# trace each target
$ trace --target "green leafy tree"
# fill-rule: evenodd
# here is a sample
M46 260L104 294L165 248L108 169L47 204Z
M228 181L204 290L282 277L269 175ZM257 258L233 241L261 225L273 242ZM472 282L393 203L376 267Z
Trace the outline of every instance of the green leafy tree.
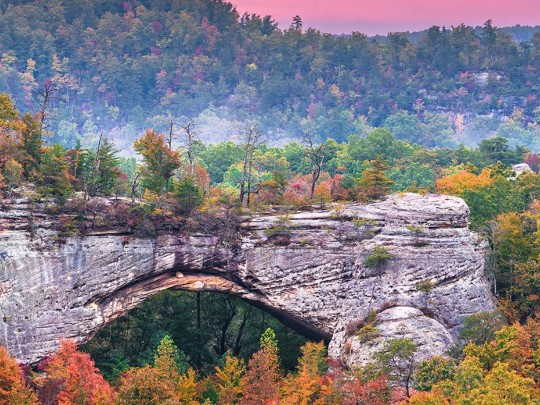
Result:
M21 136L22 146L25 154L25 158L23 162L24 174L28 179L31 175L35 175L35 171L38 170L41 160L42 142L39 130L39 122L32 117L29 113L25 113L22 119L24 126Z
M203 198L201 189L198 186L191 178L185 177L178 182L174 187L174 191L175 197L178 203L179 211L184 214L188 214L201 205Z
M383 246L377 246L370 255L368 255L364 261L364 265L374 268L380 267L387 263L392 257L387 248Z
M188 369L187 361L184 354L180 352L178 348L170 336L165 335L158 344L154 358L154 366L164 377L172 380L179 377L179 375L187 373Z
M421 361L418 365L414 377L414 388L421 391L430 391L433 387L433 386L442 381L450 380L454 377L456 366L453 360L449 358L437 356Z
M41 163L39 169L39 176L37 179L37 183L40 189L44 194L54 196L64 200L71 194L73 190L71 180L69 173L69 166L66 160L66 150L60 145L46 146L42 150Z
M114 192L117 181L121 173L118 166L119 162L114 144L109 140L100 138L96 150L86 149L82 149L80 159L80 168L79 175L84 186L83 189L91 196L101 195L104 196L110 195Z
M412 189L425 189L435 185L436 174L434 169L428 165L413 162L405 167L391 169L388 173L388 178L393 181L392 187L392 191L397 192Z
M414 372L416 368L416 357L417 347L412 340L405 338L394 338L388 340L380 351L376 352L373 356L381 370L384 373L392 380L404 387L408 398L410 395L410 389Z
M388 128L393 135L398 139L404 141L408 141L412 143L421 141L422 135L422 130L419 121L416 117L405 112L393 114L385 119L384 127Z
M523 157L511 150L508 144L508 140L504 138L500 137L493 137L495 138L486 139L479 143L479 152L483 154L486 160L490 163L494 164L499 161L506 165L510 165L515 164L520 162Z
M231 142L224 142L214 145L209 145L197 153L201 160L203 166L207 171L213 184L218 184L222 182L225 173L231 165L242 161L243 155L243 151L242 147Z
M458 337L467 343L473 343L477 345L480 345L495 339L497 331L505 325L505 320L503 315L497 310L496 311L480 312L481 313L471 315L466 317L463 323L463 328Z

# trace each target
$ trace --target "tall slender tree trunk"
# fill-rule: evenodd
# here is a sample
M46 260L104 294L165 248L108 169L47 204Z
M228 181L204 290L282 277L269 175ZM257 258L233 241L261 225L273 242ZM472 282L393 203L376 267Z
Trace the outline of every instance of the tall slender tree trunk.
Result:
M249 164L248 170L247 185L247 206L249 209L250 205L252 191L251 193L252 172L253 160L254 159L250 159Z
M197 290L196 295L196 322L197 330L200 337L201 331L201 324L202 326L201 319L201 292ZM201 347L199 347L199 350L197 350L195 362L196 362L196 366L199 371L202 369Z

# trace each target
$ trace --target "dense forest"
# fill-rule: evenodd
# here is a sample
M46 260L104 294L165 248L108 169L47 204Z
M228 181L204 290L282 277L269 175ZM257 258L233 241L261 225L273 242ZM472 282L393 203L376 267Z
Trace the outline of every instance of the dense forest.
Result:
M481 27L433 27L420 34L394 33L374 39L360 33L338 36L303 27L301 17L295 17L289 29L280 29L270 16L239 15L232 4L219 0L64 1L4 0L0 5L0 210L19 198L45 205L47 215L58 218L55 245L96 230L122 225L128 237L148 238L166 232L209 232L220 236L219 243L228 244L238 230L240 217L264 211L285 217L290 211L323 209L339 211L347 202L374 202L393 192L440 193L462 197L471 209L470 225L489 245L487 264L500 309L467 317L457 343L443 356L416 362L417 346L409 339L390 339L367 366L352 371L325 355L324 343L308 341L262 311L232 297L209 293L163 292L107 326L82 348L66 340L58 352L36 366L20 367L0 346L0 404L375 404L540 404L540 326L536 314L540 307L540 103L537 99L540 80L540 32L520 26L501 30L488 21ZM367 319L354 333L366 340L378 329L375 321ZM287 245L277 226L275 246ZM527 163L530 168L517 173L513 165ZM384 246L371 261L384 260Z
M11 359L4 348L0 346L0 400L7 404L153 404L290 404L388 405L400 403L404 405L490 404L513 405L538 403L540 397L537 353L540 342L540 324L531 318L525 325L514 324L506 327L492 314L479 314L468 319L460 338L466 345L453 358L436 356L420 362L414 362L415 346L406 338L389 339L383 349L375 354L373 363L367 367L351 371L326 358L324 344L309 342L304 345L295 372L285 373L280 364L280 354L276 337L272 329L264 330L260 340L259 349L247 363L229 353L224 356L211 374L205 377L198 376L168 335L162 338L155 349L149 364L129 369L111 386L98 371L89 355L78 351L73 341L63 341L60 350L43 364L37 378L28 383L15 360Z
M81 349L92 355L96 363L67 340L59 352L32 370L20 370L3 349L0 358L0 399L10 404L40 403L127 404L196 403L278 403L387 404L405 401L412 404L487 403L502 396L506 404L528 404L540 397L538 370L539 326L534 315L538 309L539 233L540 157L521 146L512 148L503 136L482 140L477 148L431 149L396 138L388 128L365 127L365 132L340 143L332 139L316 144L311 138L277 147L266 146L261 131L252 122L242 130L242 143L204 144L193 136L197 127L191 122L177 129L184 147L173 147L174 130L165 135L147 129L133 143L140 160L119 157L112 141L101 135L94 147L51 145L40 114L20 114L7 93L0 97L0 185L5 204L17 197L47 204L50 215L61 214L55 244L93 230L122 225L135 237L152 237L160 232L205 231L220 235L221 243L229 243L237 230L240 215L269 209L285 218L290 210L324 208L335 210L348 201L370 202L393 192L436 192L463 197L471 209L471 226L490 242L489 270L494 276L494 288L500 303L498 312L476 314L467 319L458 343L445 356L415 362L416 345L408 339L392 338L367 367L350 371L326 356L323 343L308 342L270 317L240 301L219 295L199 297L176 293L161 294L110 325ZM367 340L377 330L375 322L367 320L355 333ZM366 259L365 266L377 265L386 255L383 247ZM512 166L525 160L532 169L516 174ZM202 311L195 309L200 298ZM282 246L286 239L275 239Z
M39 111L46 81L54 84L55 94L49 99L47 127L54 135L52 139L72 148L79 141L85 146L93 144L101 131L107 132L121 150L129 149L138 132L147 128L164 131L170 120L197 119L202 140L209 142L237 139L243 121L254 119L271 141L278 142L311 134L320 142L332 137L340 143L352 134L361 133L365 125L390 127L398 138L431 147L456 147L460 144L474 145L495 133L535 151L540 148L535 125L539 119L538 85L540 72L540 33L524 36L522 27L506 30L496 28L488 20L481 29L460 25L453 27L432 27L414 41L408 33L392 33L383 39L373 39L359 32L338 36L303 27L301 18L296 18L288 29L280 29L270 16L240 15L230 3L221 0L129 1L122 0L89 2L82 0L21 1L7 0L0 5L0 92L10 93L22 111Z

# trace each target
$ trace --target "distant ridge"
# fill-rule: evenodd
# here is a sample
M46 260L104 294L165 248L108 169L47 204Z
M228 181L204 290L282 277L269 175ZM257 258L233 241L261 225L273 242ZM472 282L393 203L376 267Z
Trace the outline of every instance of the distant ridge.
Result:
M501 30L507 33L517 42L530 41L533 37L535 33L540 33L540 25L534 26L523 26L518 24L513 26L505 27L497 27ZM421 31L405 32L409 40L413 43L418 43L424 38L428 30L426 29ZM388 43L388 35L375 35L370 37L381 43ZM474 29L475 34L480 35L482 31L482 27L477 25ZM445 28L451 29L453 27L450 26Z

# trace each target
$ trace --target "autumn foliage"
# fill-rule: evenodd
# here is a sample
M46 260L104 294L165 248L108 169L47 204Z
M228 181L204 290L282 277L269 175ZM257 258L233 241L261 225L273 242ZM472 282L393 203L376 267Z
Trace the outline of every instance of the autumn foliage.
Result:
M45 374L34 377L31 388L26 381L17 363L11 359L4 348L0 348L0 404L19 404L104 405L109 404L142 405L214 403L224 405L234 404L341 405L396 405L504 404L508 405L537 403L540 399L540 365L537 360L540 349L540 321L531 317L526 323L507 325L486 335L479 323L471 330L476 332L461 338L468 342L459 358L439 357L424 360L415 366L409 398L405 387L395 376L403 371L398 363L384 361L389 349L400 343L396 348L400 349L405 340L395 339L386 343L385 349L374 356L374 362L366 367L355 370L347 370L338 361L327 358L323 343L309 342L302 347L296 371L285 374L280 366L276 340L272 330L266 330L261 339L260 350L253 355L246 368L243 361L228 354L224 357L222 366L216 367L215 373L203 378L187 365L171 338L167 336L159 343L153 363L123 372L114 389L105 381L87 354L79 352L72 341L63 341L59 350L45 365ZM393 354L403 360L405 355L397 351ZM486 318L478 316L474 323ZM467 328L476 324L469 322Z
M456 195L461 195L466 191L474 189L492 184L493 180L489 169L485 169L478 175L465 170L460 170L455 173L442 177L436 181L438 191L445 194Z
M66 405L72 404L104 405L113 403L115 394L112 388L104 379L95 366L89 355L78 351L75 342L68 340L61 341L61 347L57 353L51 358L46 366L45 370L47 377L43 385L47 385L47 381L56 383L58 390L56 397L58 404Z
M152 130L147 130L144 135L134 142L134 147L136 151L142 155L144 165L142 168L142 178L143 186L147 189L154 192L159 193L170 190L170 180L181 164L179 153L169 148L165 141L164 136Z
M126 405L196 404L203 403L260 405L265 404L337 404L350 405L361 403L378 405L389 404L402 396L393 394L386 378L381 376L372 380L362 381L336 363L332 372L327 371L329 361L326 357L324 344L309 342L303 348L296 372L285 375L280 367L276 340L272 330L268 329L262 336L260 350L253 355L246 367L241 359L226 355L222 368L217 366L214 375L202 378L180 361L179 351L169 337L165 337L158 346L153 364L127 370L121 376L114 390L102 377L87 354L79 352L72 341L63 341L60 349L47 363L45 369L46 377L35 377L35 385L40 398L28 387L16 362L9 357L5 349L0 349L0 366L2 370L0 382L0 404L18 404L101 405L113 404ZM213 391L217 402L209 402L204 396Z
M36 393L27 385L21 369L15 360L10 357L5 348L0 346L0 404L17 404L26 405L37 404L38 402Z

